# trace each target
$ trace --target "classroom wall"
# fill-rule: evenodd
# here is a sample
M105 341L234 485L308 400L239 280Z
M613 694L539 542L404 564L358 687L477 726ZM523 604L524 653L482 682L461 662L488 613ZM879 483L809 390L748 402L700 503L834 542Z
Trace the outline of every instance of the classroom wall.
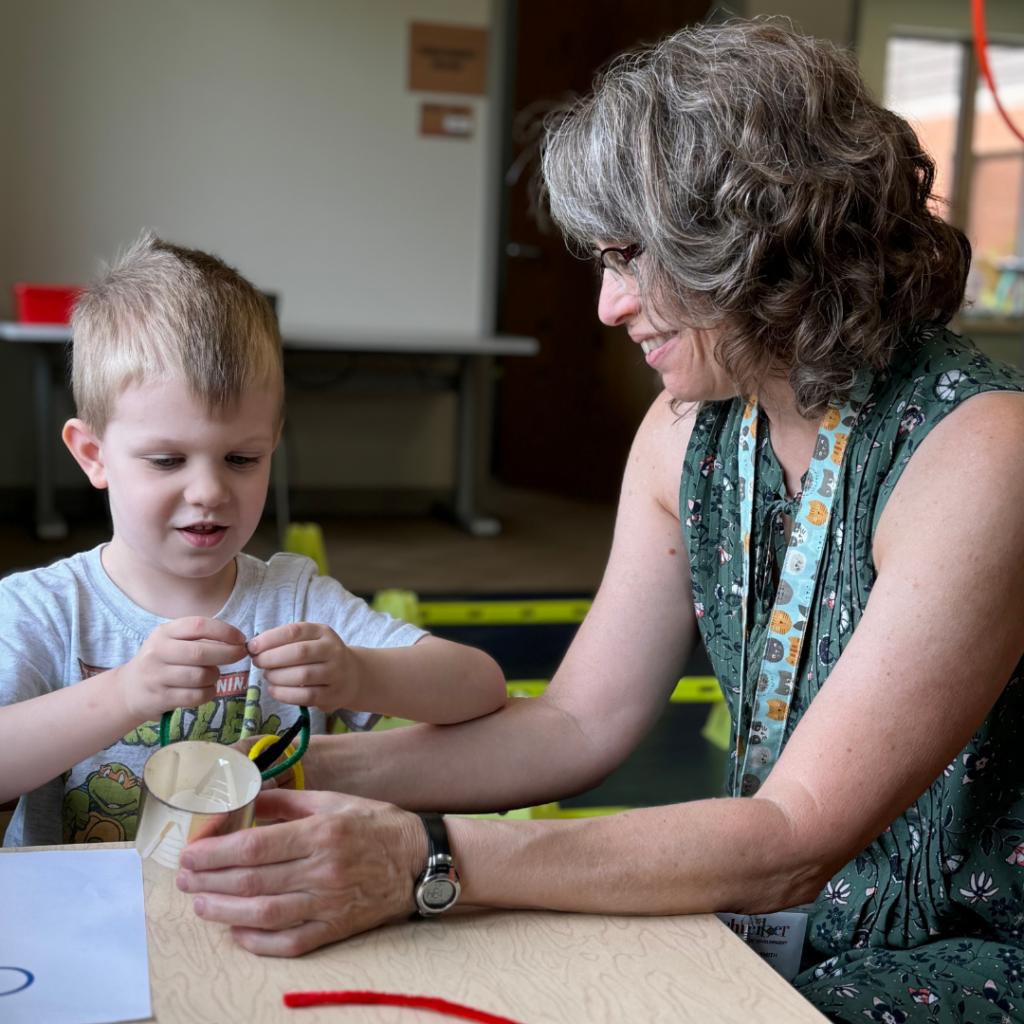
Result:
M847 45L853 41L855 30L857 0L779 0L745 0L742 6L743 15L750 18L767 15L780 15L790 18L801 31L809 35L830 39L841 45Z
M412 20L486 27L492 17L490 0L177 0L171 5L112 0L7 0L0 8L0 139L0 317L9 313L9 283L14 279L83 282L145 227L223 256L262 287L279 293L284 334L310 329L357 333L475 333L490 330L489 263L485 257L488 100L407 91L408 26ZM371 403L332 396L333 415L321 398L291 402L298 486L444 487L451 482L454 403L450 395L377 396ZM0 430L26 438L28 360L0 344ZM425 98L472 106L477 126L471 140L422 137L418 132L419 107ZM28 444L0 450L0 487L29 484L31 464ZM80 483L79 471L65 458L57 483Z

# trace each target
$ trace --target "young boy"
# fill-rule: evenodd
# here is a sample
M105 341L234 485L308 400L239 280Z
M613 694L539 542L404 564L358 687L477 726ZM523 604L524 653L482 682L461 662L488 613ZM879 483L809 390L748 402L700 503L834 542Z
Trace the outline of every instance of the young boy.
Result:
M171 738L231 743L248 735L282 732L296 719L295 705L310 706L313 731L324 732L326 713L337 712L352 729L370 728L381 713L444 725L491 713L506 699L502 672L485 653L450 643L372 610L301 556L276 554L268 564L240 552L258 524L265 501L271 458L284 419L281 342L273 312L252 285L217 258L145 235L81 298L73 314L73 384L78 416L64 427L64 441L94 486L108 490L114 532L110 543L43 568L0 580L0 803L21 797L4 842L9 846L125 840L134 838L143 764L157 743L160 715L176 710Z

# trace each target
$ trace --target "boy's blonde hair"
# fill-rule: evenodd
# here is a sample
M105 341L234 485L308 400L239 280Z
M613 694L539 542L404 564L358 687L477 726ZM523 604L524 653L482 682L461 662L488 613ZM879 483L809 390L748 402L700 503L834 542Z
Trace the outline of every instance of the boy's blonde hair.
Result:
M182 379L191 394L205 401L212 412L235 403L246 390L266 386L278 397L279 421L283 416L284 387L281 341L276 317L266 298L247 280L214 255L169 244L147 231L106 270L99 282L80 297L72 313L73 355L73 389L78 415L100 436L111 418L116 399L129 387L149 380Z

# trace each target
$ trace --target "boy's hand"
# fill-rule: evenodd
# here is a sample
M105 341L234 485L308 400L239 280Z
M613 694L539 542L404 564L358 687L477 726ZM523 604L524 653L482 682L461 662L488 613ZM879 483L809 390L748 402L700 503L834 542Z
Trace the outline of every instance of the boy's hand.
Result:
M330 627L322 624L298 622L277 627L261 634L249 642L248 649L254 665L262 670L273 698L286 703L315 707L328 713L342 707L352 707L357 689L358 665L354 654Z
M244 634L233 626L212 618L188 617L165 623L155 629L128 663L114 670L125 705L134 719L140 722L158 719L165 712L181 707L195 707L213 700L220 671L219 666L232 664L247 657Z

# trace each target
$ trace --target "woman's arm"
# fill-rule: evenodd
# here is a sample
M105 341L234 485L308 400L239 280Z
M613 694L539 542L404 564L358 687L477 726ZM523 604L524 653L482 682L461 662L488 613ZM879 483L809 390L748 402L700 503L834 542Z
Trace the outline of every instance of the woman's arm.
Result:
M452 820L453 842L465 879L465 899L493 905L545 906L559 909L662 913L719 910L770 912L813 898L833 874L862 850L933 783L988 715L1024 650L1024 397L1000 394L975 397L933 430L906 468L881 519L873 548L878 575L863 617L841 659L794 732L774 770L754 799L703 801L578 822L499 823ZM970 496L970 519L965 519L964 496Z
M450 820L453 850L467 903L620 913L769 912L812 898L831 875L860 851L933 782L990 712L1024 648L1024 516L1024 400L1015 395L984 395L971 400L934 429L905 470L880 523L873 547L878 576L862 620L833 672L794 732L773 772L753 799L710 800L575 822L505 822ZM236 925L237 940L254 951L290 955L371 926L410 907L412 880L424 865L411 815L352 797L326 794L268 793L261 812L298 821L196 844L183 855L182 888L203 894L202 915ZM474 787L513 799L543 791L549 767L562 782L588 774L573 771L561 748L603 764L591 751L601 740L592 717L562 739L549 730L547 748L531 747L540 765L516 758L516 740L532 747L532 737L508 730L484 752L467 743L458 750L453 774L446 744L433 761L424 755L435 733L423 733L396 766L375 773L369 765L356 779L406 791L415 806L473 801ZM394 838L376 837L394 855L385 861L334 856L335 871L308 871L301 894L280 889L273 864L293 856L317 860L366 830L370 818ZM586 663L607 634L641 663L652 635L631 636L605 620L602 635L579 633L569 663ZM330 901L342 891L386 894L377 902ZM507 778L512 765L527 781L517 786ZM976 496L965 524L962 495ZM459 730L486 727L505 712ZM516 726L545 719L535 711ZM432 778L399 782L402 773ZM467 766L481 777L464 779Z
M600 782L625 759L658 718L698 638L687 562L678 520L678 483L693 417L678 418L664 394L655 401L635 439L624 478L611 555L599 592L569 651L543 697L509 700L501 710L483 719L444 728L424 726L350 736L315 738L305 761L307 787L337 790L395 803L408 808L471 812L526 806L584 791Z

